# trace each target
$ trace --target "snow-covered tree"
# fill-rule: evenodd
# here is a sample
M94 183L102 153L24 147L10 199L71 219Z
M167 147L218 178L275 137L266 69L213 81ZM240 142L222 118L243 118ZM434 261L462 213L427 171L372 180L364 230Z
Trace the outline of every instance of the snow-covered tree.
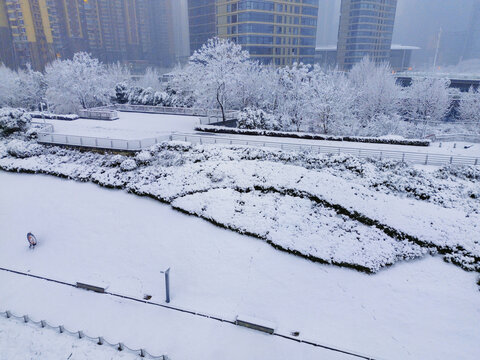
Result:
M0 63L0 107L15 106L18 101L18 95L20 91L18 81L18 73L12 70L4 65Z
M111 98L114 94L114 88L107 78L106 67L96 59L91 57L89 54L81 52L75 54L72 60L56 60L47 66L45 72L45 76L48 87L46 96L49 103L57 113L72 113L76 112L80 109L85 109L109 103Z
M360 135L365 135L372 132L380 120L397 115L399 110L400 88L397 84L389 65L385 63L377 64L367 57L353 67L348 76L351 82L355 96L355 115L358 120L356 133Z
M18 72L18 88L20 89L17 101L17 105L29 110L43 110L45 105L47 85L44 76L41 72L34 71L28 63L27 68Z
M429 123L434 122L442 121L450 109L451 102L448 90L450 83L449 79L437 78L415 78L412 82L411 86L406 89L405 112L410 119L421 124L421 137L425 136L425 132Z
M140 77L138 81L134 84L137 86L145 89L150 88L154 90L155 91L159 91L163 90L163 87L160 81L161 74L160 74L156 68L152 68L150 67L148 68L147 68L144 75Z
M310 71L310 65L298 64L294 63L293 66L280 68L278 71L279 76L278 80L279 94L279 100L278 110L285 120L283 120L283 128L292 126L295 131L300 131L307 119L308 113L307 105L311 89L309 84L310 80L309 69ZM286 125L285 121L289 121Z
M241 46L237 45L229 40L217 38L211 39L192 55L183 75L183 85L188 87L194 98L197 105L205 108L218 107L222 112L222 116L225 121L225 110L231 107L238 95L239 85L242 81L242 75L245 74L250 64L248 52L242 50Z
M467 93L462 94L462 98L459 105L459 113L461 120L469 122L475 123L480 127L480 91L471 87Z
M246 108L239 113L237 124L238 128L245 129L257 129L276 130L280 129L278 122L274 115L267 113L263 110L259 109Z
M333 133L346 135L351 133L352 115L354 99L353 91L344 73L329 70L325 73L319 66L315 66L310 75L309 92L310 101L306 103L309 117L309 131L327 134Z

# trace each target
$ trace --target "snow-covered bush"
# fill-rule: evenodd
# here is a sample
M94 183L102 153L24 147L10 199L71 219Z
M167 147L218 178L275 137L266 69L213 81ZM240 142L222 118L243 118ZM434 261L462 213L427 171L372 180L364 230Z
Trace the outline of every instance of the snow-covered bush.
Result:
M26 131L30 127L31 121L31 117L26 111L22 109L6 108L0 108L0 134L7 135L20 131Z
M143 165L151 163L153 159L153 157L150 151L144 150L140 152L135 156L135 158L136 162Z
M17 106L18 102L18 97L20 93L19 83L18 79L19 79L17 72L11 69L0 63L0 107L12 107Z
M255 129L276 130L281 129L277 120L274 115L266 113L266 112L260 109L248 108L242 111L241 111L238 117L237 124L238 128L243 129Z
M17 139L14 139L7 144L7 152L11 155L17 158L26 158L41 154L43 150L42 146L35 143L28 142Z
M120 165L121 170L125 171L129 171L133 170L137 168L137 164L135 160L133 159L125 159Z

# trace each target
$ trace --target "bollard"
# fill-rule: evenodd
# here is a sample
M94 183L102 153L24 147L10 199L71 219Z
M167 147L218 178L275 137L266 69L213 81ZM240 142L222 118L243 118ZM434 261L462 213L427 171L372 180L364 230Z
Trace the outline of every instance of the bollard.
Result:
M168 268L165 272L165 277L166 295L166 302L169 303L170 301L170 293L169 278L169 274L170 268Z
M45 328L46 324L46 321L45 320L41 320L40 323L41 323L41 327L44 328Z
M27 323L29 322L29 318L28 315L24 315L23 318L24 318L24 322Z
M59 327L59 332L62 333L64 332L64 328L61 324Z
M82 331L78 331L78 335L79 339L81 339L85 336L84 335Z
M140 349L140 357L145 357L145 350L144 349Z
M101 337L98 338L98 343L96 344L100 345L103 345L104 341L105 340Z
M9 318L11 317L11 312L10 311L6 311L6 317Z
M118 351L123 351L124 347L125 346L121 343L119 343L118 346Z

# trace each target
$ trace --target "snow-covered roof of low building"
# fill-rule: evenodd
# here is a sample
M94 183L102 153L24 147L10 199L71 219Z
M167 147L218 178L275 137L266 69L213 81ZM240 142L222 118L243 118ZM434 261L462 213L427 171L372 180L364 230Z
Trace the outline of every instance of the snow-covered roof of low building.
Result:
M421 48L416 46L412 46L396 44L392 44L391 46L391 50L420 50Z

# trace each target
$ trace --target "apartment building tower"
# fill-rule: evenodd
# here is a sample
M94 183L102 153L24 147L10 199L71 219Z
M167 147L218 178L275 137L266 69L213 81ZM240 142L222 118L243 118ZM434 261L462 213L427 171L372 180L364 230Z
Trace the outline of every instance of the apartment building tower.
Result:
M341 9L337 48L337 63L340 69L347 70L367 56L377 63L384 62L389 62L394 24L397 4L397 0L342 0Z
M318 9L318 0L189 0L189 10L191 51L196 50L211 37L216 36L229 39L242 46L243 49L248 50L252 58L266 64L274 64L278 66L290 65L296 62L314 63Z

